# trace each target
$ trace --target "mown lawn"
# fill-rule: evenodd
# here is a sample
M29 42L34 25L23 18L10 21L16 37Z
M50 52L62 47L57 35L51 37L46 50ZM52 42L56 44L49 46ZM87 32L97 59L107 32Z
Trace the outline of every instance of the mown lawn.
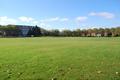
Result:
M0 80L120 80L120 38L92 38L62 37L57 37L59 38L53 37L42 37L38 38L0 38Z

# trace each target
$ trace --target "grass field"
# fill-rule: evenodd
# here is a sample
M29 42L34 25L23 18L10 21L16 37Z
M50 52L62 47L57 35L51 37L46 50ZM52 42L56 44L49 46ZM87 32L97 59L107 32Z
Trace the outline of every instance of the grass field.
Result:
M41 38L1 38L0 41L0 80L120 80L120 38L81 38L73 37L75 38L70 37L62 38L43 37Z

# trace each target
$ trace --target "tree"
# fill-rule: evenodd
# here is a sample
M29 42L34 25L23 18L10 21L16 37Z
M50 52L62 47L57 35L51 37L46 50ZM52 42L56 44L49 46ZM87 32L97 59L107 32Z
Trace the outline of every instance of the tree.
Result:
M89 37L93 36L91 35L92 33L92 29L87 29L87 36Z
M118 36L117 35L115 31L116 29L115 28L111 28L112 37Z
M81 30L79 29L75 29L77 30L72 31L72 36L80 37L81 35Z
M54 29L50 31L50 35L53 36L59 36L60 32L59 30L55 29Z
M33 30L32 32L33 27L31 30L30 28L27 34L28 37L31 37L33 34Z
M22 31L15 26L17 25L6 25L8 26L4 26L1 30L4 30L2 31L6 34L3 35L10 37L18 37L21 32Z
M81 36L84 37L88 36L87 35L87 30L83 29L81 32Z
M72 36L72 31L68 30L63 30L61 33L62 36L68 37Z
M104 36L107 37L111 37L112 35L112 34L109 28L105 28L105 31Z
M98 31L99 35L100 33L103 38L105 31L103 28L99 28ZM109 31L109 33L110 33L110 32Z
M34 27L28 31L28 36L32 36L36 37L41 36L41 31L40 27L34 26L36 27Z
M120 36L120 27L117 27L115 30L116 36Z

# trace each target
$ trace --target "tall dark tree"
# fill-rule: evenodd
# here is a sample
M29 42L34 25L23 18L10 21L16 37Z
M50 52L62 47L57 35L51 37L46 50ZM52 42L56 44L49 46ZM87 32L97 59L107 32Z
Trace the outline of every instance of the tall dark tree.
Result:
M40 27L36 26L34 27L28 31L28 36L32 36L37 37L41 36L41 31Z

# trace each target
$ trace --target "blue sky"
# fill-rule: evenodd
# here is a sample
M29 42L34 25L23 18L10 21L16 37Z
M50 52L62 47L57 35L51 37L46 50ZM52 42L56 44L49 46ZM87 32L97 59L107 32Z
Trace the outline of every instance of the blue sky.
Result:
M34 25L37 25L46 29L75 29L79 28L81 29L85 28L104 27L113 27L120 26L120 0L0 0L0 23L1 25L14 24Z

